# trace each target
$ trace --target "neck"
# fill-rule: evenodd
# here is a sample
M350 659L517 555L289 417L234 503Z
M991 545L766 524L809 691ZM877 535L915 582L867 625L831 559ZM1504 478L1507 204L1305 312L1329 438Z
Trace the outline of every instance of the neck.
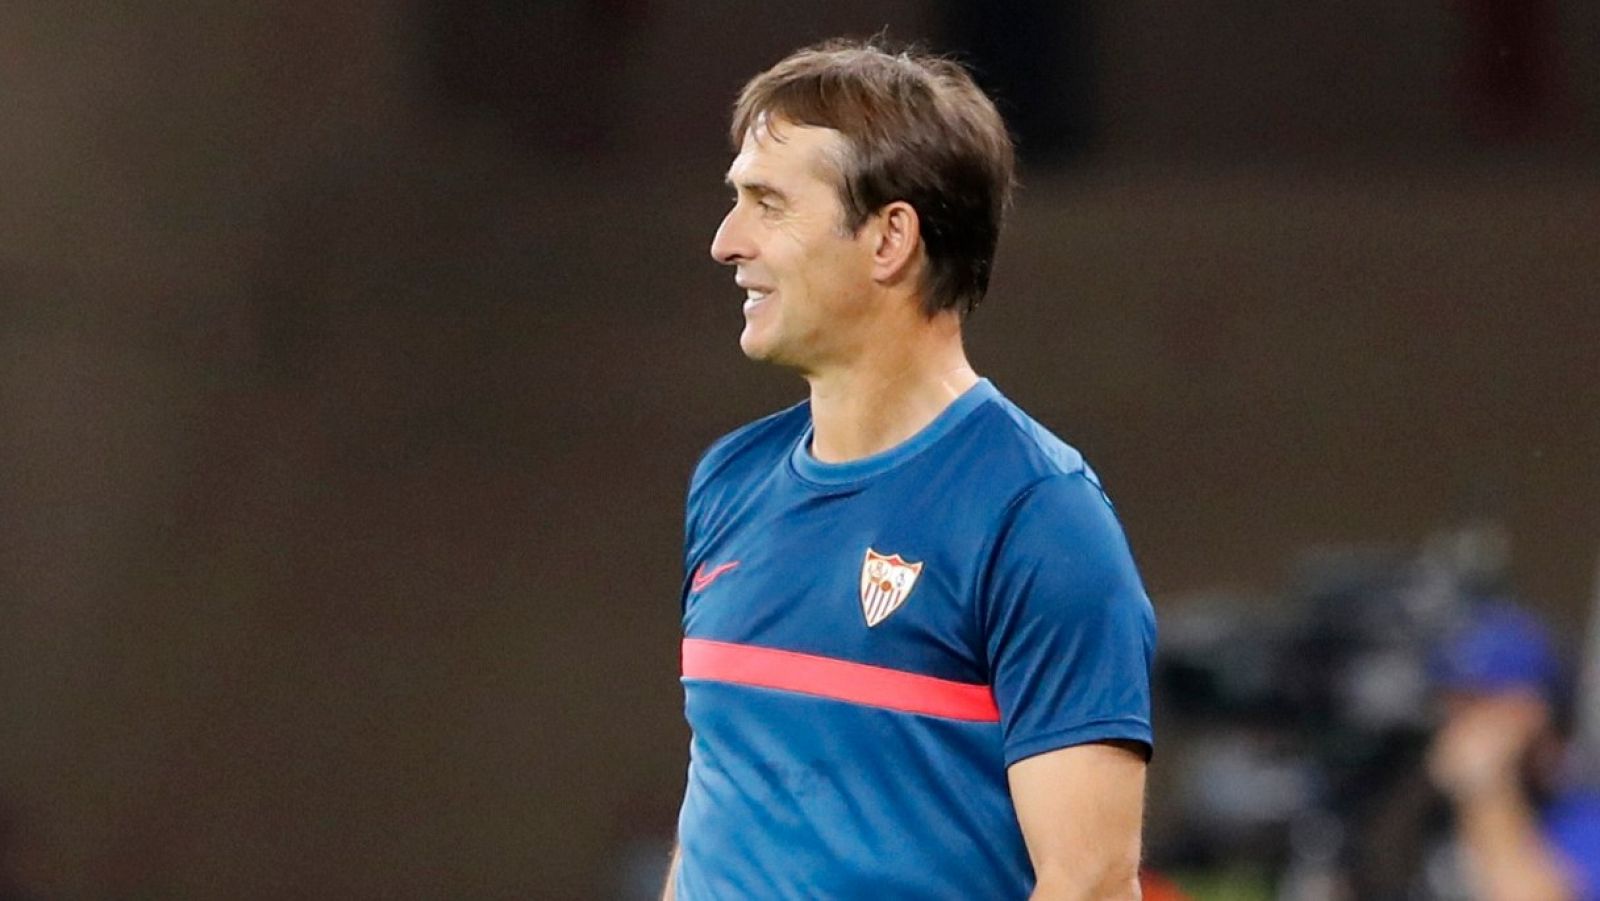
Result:
M959 324L952 313L901 332L897 341L886 348L878 348L847 365L809 374L813 428L812 454L821 462L847 462L887 450L915 435L978 381L961 345Z

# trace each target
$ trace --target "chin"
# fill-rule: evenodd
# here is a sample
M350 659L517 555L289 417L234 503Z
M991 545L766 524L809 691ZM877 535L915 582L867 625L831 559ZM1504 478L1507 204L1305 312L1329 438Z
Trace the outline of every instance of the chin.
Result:
M752 360L764 362L769 362L773 360L775 353L773 343L748 324L740 336L740 348L746 357Z

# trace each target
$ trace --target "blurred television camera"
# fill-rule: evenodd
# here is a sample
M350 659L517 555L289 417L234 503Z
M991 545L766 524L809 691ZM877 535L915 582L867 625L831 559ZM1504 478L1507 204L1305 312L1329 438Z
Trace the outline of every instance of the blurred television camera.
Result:
M1288 901L1448 898L1456 891L1425 872L1448 822L1448 812L1427 779L1424 760L1438 717L1428 672L1431 653L1483 603L1506 594L1510 542L1504 529L1493 521L1479 520L1431 536L1419 550L1323 549L1302 556L1283 597L1263 600L1222 594L1190 599L1164 618L1155 669L1158 728L1177 759L1168 788L1175 811L1150 827L1151 860L1174 871L1201 872L1247 865L1261 874L1261 896Z

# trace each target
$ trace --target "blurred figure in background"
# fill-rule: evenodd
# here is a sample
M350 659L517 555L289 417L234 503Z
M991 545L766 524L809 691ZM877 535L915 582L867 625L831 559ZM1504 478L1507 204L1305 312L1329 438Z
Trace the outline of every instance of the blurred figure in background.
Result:
M1482 606L1463 628L1444 643L1434 663L1436 683L1444 694L1445 716L1428 755L1428 774L1453 807L1455 847L1460 859L1459 879L1466 896L1491 901L1531 899L1562 901L1600 898L1600 793L1567 785L1569 705L1564 668L1545 627L1529 613L1501 603Z

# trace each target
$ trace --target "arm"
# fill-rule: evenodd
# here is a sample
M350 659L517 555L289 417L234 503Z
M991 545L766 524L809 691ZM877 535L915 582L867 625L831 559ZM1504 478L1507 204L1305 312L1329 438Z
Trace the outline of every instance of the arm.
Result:
M1472 863L1473 874L1483 893L1484 901L1570 901L1575 897L1569 888L1562 868L1539 833L1533 813L1517 785L1503 783L1485 787L1469 796L1455 798L1462 843Z
M999 543L984 616L996 700L1001 712L1013 804L1037 878L1034 899L1138 899L1137 873L1147 757L1150 750L1149 664L1155 638L1153 616L1120 528L1097 483L1077 473L1041 482L1016 504Z
M1569 901L1576 896L1561 862L1545 840L1521 782L1521 765L1547 725L1547 711L1541 702L1531 697L1511 695L1476 699L1465 703L1454 712L1436 739L1429 758L1430 775L1456 808L1458 836L1470 862L1473 879L1485 901Z
M1146 763L1142 746L1136 743L1106 742L1067 747L1019 760L1007 770L1013 801L1037 879L1032 901L1055 899L1139 899L1138 874Z
M672 853L660 901L675 901L675 883L679 862L679 847L675 844Z

